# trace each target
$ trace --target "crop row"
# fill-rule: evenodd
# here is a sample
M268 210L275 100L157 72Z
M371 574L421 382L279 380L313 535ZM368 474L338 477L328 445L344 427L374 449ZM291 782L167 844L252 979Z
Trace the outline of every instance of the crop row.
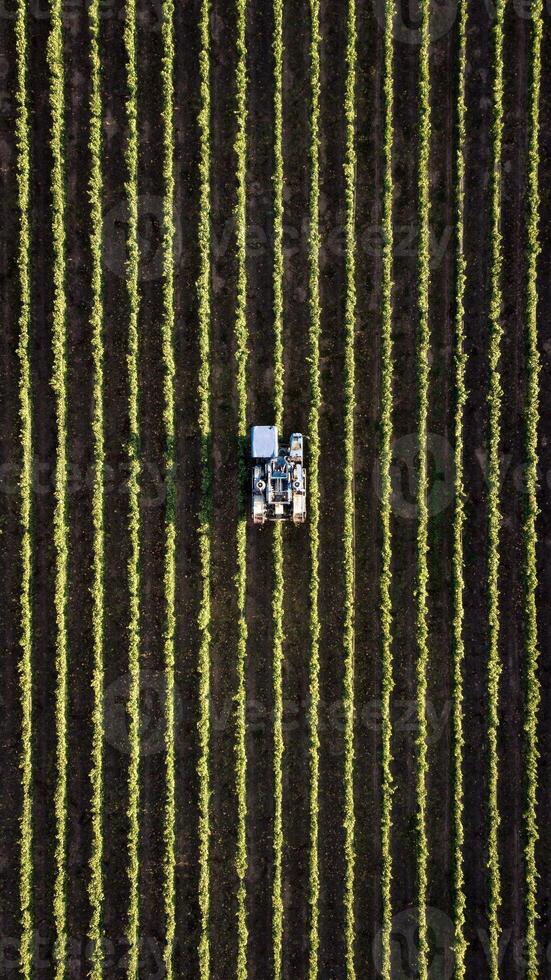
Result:
M344 896L346 959L346 976L352 980L355 976L354 945L355 941L354 896L355 852L354 761L354 656L355 634L355 579L354 526L355 522L354 463L355 366L356 274L355 239L356 123L356 70L357 42L355 0L349 0L347 16L346 80L344 109L346 133L345 162L344 166L346 219L345 224L345 268L346 286L344 326L344 507L343 547L344 595L344 681L343 704L345 716L344 803L345 892Z
M499 564L501 515L500 498L500 443L502 388L500 368L502 328L501 321L502 289L501 177L503 128L503 58L505 2L497 0L494 30L494 55L491 196L491 254L489 332L489 382L488 485L488 597L489 644L488 661L488 741L489 763L488 802L489 825L488 840L489 895L488 914L490 973L492 980L497 980L499 973L499 911L501 903L501 883L499 853L498 756L499 694L501 670L499 647L500 628L499 607Z
M537 887L536 846L538 838L537 799L538 771L538 717L541 699L538 672L539 649L538 642L536 595L537 586L536 525L538 510L537 495L538 442L540 366L538 350L537 315L537 264L540 248L539 225L539 116L541 80L541 52L543 27L542 4L540 0L532 5L531 76L529 119L529 162L528 171L526 328L527 370L526 421L526 507L523 531L525 606L526 705L524 722L526 737L525 762L526 779L525 846L526 975L531 980L535 980L539 975L538 946L536 935L537 909Z
M319 220L319 138L320 116L320 17L319 0L309 0L311 24L310 41L310 145L309 149L310 167L310 193L309 208L310 228L308 246L309 292L309 324L310 406L308 425L310 447L309 451L310 575L309 596L310 612L309 705L310 826L309 831L309 897L310 915L309 938L309 980L316 980L318 973L319 925L319 895L320 891L318 843L319 833L319 748L320 665L319 646L320 631L319 608L319 532L320 502L319 477L320 442L319 422L321 405L320 352L321 316L319 286L320 243Z
M20 829L20 900L21 922L20 959L22 980L30 980L32 973L33 920L32 911L33 867L32 851L33 841L32 809L33 799L32 716L32 656L33 642L31 592L32 580L32 486L33 440L31 377L29 345L30 341L31 302L30 169L29 113L27 102L27 8L25 0L18 0L15 25L17 69L16 112L17 173L17 200L19 216L18 266L20 294L18 355L19 365L19 402L21 457L20 500L21 554L20 627L21 653L19 667L21 709L21 787L22 801Z
M124 30L124 41L126 56L126 117L128 136L125 155L126 171L126 194L128 214L127 245L128 339L127 359L128 369L128 413L129 433L127 450L128 476L128 523L130 546L128 565L129 615L128 632L128 656L129 690L127 707L129 747L128 782L128 860L129 900L127 930L128 952L128 980L137 980L139 955L139 811L140 789L140 575L139 570L140 548L139 482L140 478L138 370L139 337L138 330L139 295L138 285L139 267L138 223L138 141L136 5L134 0L126 0Z
M279 980L282 973L282 945L284 924L282 890L282 870L284 837L283 824L283 760L284 752L283 717L284 565L282 525L278 522L274 528L273 557L273 585L272 608L274 637L273 642L273 678L274 712L273 755L274 803L272 917L274 979ZM284 393L283 330L283 222L284 212L283 195L284 179L283 132L283 0L274 0L274 25L273 46L274 68L274 233L273 285L274 299L273 313L274 323L274 421L278 431L282 430Z
M89 895L91 911L89 934L91 946L91 980L100 980L103 975L103 946L102 923L104 894L103 871L103 833L104 709L103 705L104 671L104 428L103 401L104 378L103 365L104 349L103 345L102 250L103 217L102 206L102 116L99 0L93 0L89 7L91 92L89 142L90 164L89 192L91 232L90 236L92 301L90 318L93 367L93 411L92 424L94 463L92 499L93 551L92 614L93 646L93 685L91 775L91 845Z
M198 542L200 562L201 590L198 618L199 638L198 666L199 706L198 732L199 740L198 774L199 902L200 919L199 972L201 980L208 980L210 969L209 919L210 908L209 845L210 833L210 767L209 758L210 736L210 677L211 603L210 567L211 561L211 517L212 503L210 449L211 438L210 427L210 309L210 67L209 0L201 0L199 73L200 77L200 106L198 121L200 147L199 159L200 202L198 236L200 265L197 285L198 303L199 368L198 391L198 423L200 443L201 475L201 509L198 530Z
M392 765L392 725L391 702L393 688L392 613L391 588L392 584L391 479L393 424L393 397L394 375L392 327L393 255L393 193L394 95L394 43L393 34L394 0L385 1L383 102L384 119L383 206L382 220L384 233L382 263L381 309L381 368L380 457L381 484L380 507L381 542L380 603L381 633L381 718L382 722L381 747L381 792L382 796L381 823L381 843L382 863L381 880L382 902L382 957L381 972L384 980L390 980L391 975L392 881L392 863L391 840L393 784Z
M56 780L54 805L56 834L53 908L55 933L54 966L56 980L64 976L67 945L66 907L67 781L67 700L68 646L66 614L68 571L67 482L66 304L65 285L66 247L65 224L64 102L64 68L62 6L60 0L52 0L50 10L51 18L47 46L51 124L50 142L52 155L51 188L52 202L52 266L53 294L52 317L52 346L53 362L51 383L55 398L56 440L55 497L53 532L55 556L55 593L54 598L56 633L56 680L55 703L56 752Z
M175 834L176 812L175 777L175 636L176 516L175 440L176 436L175 413L174 300L174 123L173 119L174 107L174 0L163 0L161 33L162 43L161 85L162 89L163 149L163 224L162 251L162 345L164 372L163 393L163 421L165 445L165 482L166 490L164 568L165 627L164 636L165 700L165 778L164 852L165 974L169 980L173 978L173 955L176 927L175 886Z
M429 327L430 250L429 237L430 204L429 177L431 130L430 95L430 0L422 0L421 11L419 81L419 150L418 183L419 234L418 280L418 311L419 317L417 351L418 397L418 468L417 501L418 522L417 531L417 573L415 603L416 608L417 670L417 704L418 724L417 747L417 835L419 940L418 945L418 973L421 980L428 980L428 943L426 914L428 845L426 823L428 756L426 707L428 659L429 661L427 609L428 575L428 515L427 426L429 399L430 334Z
M466 907L463 854L464 840L463 814L464 810L463 757L464 749L463 715L464 621L464 572L463 535L465 519L464 450L464 413L467 397L466 383L465 320L465 306L466 262L464 248L466 101L465 96L466 70L467 0L461 0L458 11L458 33L457 130L455 204L456 268L455 287L455 372L454 385L455 407L454 432L455 504L453 522L452 586L453 694L453 828L454 868L454 934L455 974L458 980L464 980L466 965L465 915Z
M245 444L247 432L247 368L248 350L246 240L246 170L247 136L246 0L237 0L236 75L236 130L234 148L236 164L237 198L235 211L236 231L237 283L234 335L235 345L237 401L237 436L239 443L239 487L244 487L246 465ZM246 592L246 528L245 501L240 499L237 531L236 578L238 621L236 714L236 744L237 849L236 856L236 868L238 881L237 904L237 964L236 973L238 980L247 980L247 948L248 934L246 898L247 846L246 842L247 798L246 709L246 657L247 649Z

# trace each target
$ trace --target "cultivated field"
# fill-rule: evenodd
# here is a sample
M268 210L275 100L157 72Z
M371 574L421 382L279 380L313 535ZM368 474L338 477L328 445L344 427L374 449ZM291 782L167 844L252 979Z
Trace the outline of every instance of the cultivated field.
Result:
M5 977L286 980L546 978L551 974L551 24L547 0L402 4L391 0L74 0L14 1L0 10L0 392L1 772L0 795L0 975ZM308 523L253 528L249 514L248 426L271 423L306 436Z

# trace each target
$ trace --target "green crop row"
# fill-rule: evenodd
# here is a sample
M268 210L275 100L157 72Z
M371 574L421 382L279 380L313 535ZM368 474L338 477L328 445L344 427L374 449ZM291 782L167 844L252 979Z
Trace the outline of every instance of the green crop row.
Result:
M346 219L345 226L345 265L346 287L345 305L344 394L344 500L343 563L345 596L343 649L344 655L344 689L343 703L345 718L344 793L344 821L345 881L344 903L345 919L346 973L349 980L355 978L355 959L354 954L355 934L354 897L355 856L354 761L354 656L355 634L355 569L354 546L355 505L354 484L355 346L356 295L355 218L356 145L356 106L355 102L357 42L355 0L348 0L345 102L346 145L344 166Z
M430 0L422 0L421 11L419 81L419 154L418 175L419 241L418 274L418 308L419 320L417 350L418 396L418 475L417 498L418 523L417 532L417 576L415 600L416 613L417 665L417 708L418 724L417 747L417 836L419 941L418 946L418 973L421 980L428 980L428 944L426 910L428 849L426 824L428 753L426 709L428 652L427 592L428 588L428 518L427 427L429 395L430 334L429 321L430 259L429 229L430 213L430 180L429 175L431 128L430 99Z
M272 919L274 978L279 980L282 973L283 908L282 893L283 829L283 759L284 751L283 718L284 565L282 525L277 523L274 529L273 556L273 572L274 576L272 606L274 636L273 641L274 743L273 771L274 775L274 864L272 898ZM283 340L283 223L284 211L283 198L284 176L283 143L283 0L274 0L274 26L273 45L274 67L274 250L273 280L274 302L274 420L279 432L283 423L284 379Z
M319 529L320 507L319 472L320 444L319 421L321 405L320 357L321 314L319 288L319 261L320 243L319 220L319 137L320 115L320 15L319 0L309 0L311 22L310 45L310 84L311 88L310 127L310 194L309 207L310 227L308 247L309 285L309 334L310 406L308 432L310 445L309 464L310 554L311 567L309 593L310 611L309 712L310 798L309 883L310 924L309 933L309 980L316 980L318 973L319 925L319 894L320 890L319 871L319 739L320 673L319 642L320 632L319 609Z
M55 500L53 532L55 555L56 686L55 699L56 749L56 779L54 805L56 830L55 851L54 894L53 898L55 933L54 958L56 980L64 978L67 947L66 911L67 782L67 696L68 646L66 616L68 564L67 487L66 297L65 292L65 240L64 83L62 0L51 0L50 12L51 18L47 46L51 124L52 171L51 175L53 290L52 329L53 362L51 383L55 398L56 438Z
M526 507L523 531L525 610L526 703L524 724L526 736L525 761L526 783L525 828L526 977L535 980L540 975L536 932L537 912L537 887L536 846L538 839L537 800L538 768L538 718L541 698L538 671L539 650L538 641L536 594L537 589L536 524L538 512L537 497L538 439L540 376L537 322L537 265L540 248L539 228L540 224L539 163L539 118L541 75L541 55L543 24L541 0L532 5L531 66L531 86L530 90L527 237L527 281L526 304L527 357L526 430L525 440L526 462Z
M32 912L33 866L32 852L33 840L32 806L33 800L32 709L32 657L33 641L31 591L32 583L32 477L33 455L32 394L30 356L31 295L30 266L31 239L30 230L30 155L28 98L27 89L27 6L24 0L17 0L15 27L17 70L16 111L17 173L17 201L19 216L18 266L20 295L18 356L19 364L19 406L21 451L20 502L21 554L20 630L21 653L19 667L21 710L21 751L20 758L22 805L20 823L20 899L21 921L20 962L22 980L30 980L32 973L33 943L33 916Z
M490 970L491 980L497 980L499 973L499 911L501 903L501 881L499 856L498 751L499 693L501 670L499 647L500 628L499 617L499 556L501 519L500 496L500 443L502 388L500 368L502 328L501 321L502 288L501 177L503 126L503 57L505 0L497 0L494 30L494 59L491 190L491 291L489 317L489 381L488 484L488 593L489 615L488 690L488 745L489 757L488 808L489 828L488 845L489 899L488 910Z
M126 56L126 82L127 86L126 115L128 138L125 154L126 172L125 186L128 212L127 251L127 286L129 306L128 339L128 408L129 436L127 449L129 502L128 525L130 544L128 564L129 612L128 635L128 655L129 691L127 709L129 722L128 815L128 859L129 901L127 926L128 956L128 980L137 980L139 953L139 811L140 789L140 576L139 572L140 540L139 483L140 478L138 368L139 339L138 328L139 294L138 281L139 269L138 220L138 142L136 5L135 0L126 0L124 30L124 41Z
M89 7L91 93L89 142L90 164L89 194L91 231L90 235L92 300L90 320L94 383L92 428L94 459L94 473L92 495L93 553L92 570L93 574L92 595L93 662L92 688L93 692L92 723L91 816L91 844L89 895L91 912L89 935L91 946L91 980L101 980L103 973L103 932L102 925L104 894L103 861L103 826L104 650L104 429L103 400L104 381L102 241L103 225L102 196L103 183L102 170L102 114L100 36L100 13L99 0L93 0Z
M393 258L393 208L394 80L394 54L393 25L395 10L394 0L386 0L385 6L383 95L384 109L383 241L381 302L381 393L380 440L381 495L380 499L381 549L380 598L382 674L381 685L382 753L382 790L381 834L382 868L381 879L382 901L382 975L385 980L391 979L392 877L392 863L391 840L393 785L392 764L392 727L391 700L394 683L392 641L392 547L391 514L392 487L391 478L393 427L393 398L394 376L392 328Z
M210 413L211 405L210 382L210 171L210 49L209 0L201 0L199 73L200 77L200 106L198 121L200 146L199 163L200 201L198 237L200 265L197 287L198 301L199 353L200 358L198 388L199 415L198 425L201 442L201 509L198 531L198 543L200 560L201 592L198 618L199 636L198 669L199 705L198 733L199 739L198 777L199 787L199 903L200 917L199 970L200 980L208 980L210 972L210 952L209 931L210 897L209 859L210 843L210 770L209 757L210 735L210 683L211 595L210 569L211 553L211 516L212 502L210 448Z
M466 109L465 92L466 70L467 0L460 0L458 12L458 35L459 41L457 95L457 137L455 187L455 226L456 248L455 303L455 371L454 384L455 406L454 433L455 504L453 522L453 552L452 556L453 604L452 638L453 646L453 765L454 931L455 973L457 980L464 980L466 967L465 913L466 907L463 852L464 842L463 814L464 810L463 756L464 750L463 716L464 618L464 580L463 533L465 520L464 449L464 413L467 397L465 378L466 368L465 335L465 305L466 263L464 249L464 228Z
M175 441L176 435L175 412L174 302L174 123L173 119L174 107L174 0L163 0L161 33L162 43L161 83L162 87L163 155L162 302L162 348L164 372L163 391L163 422L165 445L166 496L165 517L164 580L165 623L164 636L165 700L165 782L164 847L165 976L170 980L173 976L173 955L176 927L175 879L175 834L176 812L175 773L175 629L176 519Z
M236 162L237 196L235 212L236 219L237 279L235 322L236 387L238 404L237 421L237 433L239 445L239 477L240 495L237 533L236 576L238 620L236 715L236 790L238 814L236 868L238 880L237 905L237 920L238 940L236 973L238 980L246 980L248 931L246 901L247 850L246 841L247 803L246 704L246 662L247 644L246 597L246 521L243 494L246 467L245 444L247 429L247 371L248 349L247 307L246 232L246 166L247 144L247 95L246 0L237 0L237 12L236 121L237 125L234 146Z

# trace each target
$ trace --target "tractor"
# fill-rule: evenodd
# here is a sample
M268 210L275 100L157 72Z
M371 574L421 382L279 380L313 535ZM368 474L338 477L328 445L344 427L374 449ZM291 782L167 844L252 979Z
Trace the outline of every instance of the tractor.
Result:
M251 433L252 494L252 518L254 524L262 525L269 521L291 521L295 524L305 523L306 518L306 472L303 465L303 437L301 433L292 433L288 444L279 445L277 426L272 425L252 426Z

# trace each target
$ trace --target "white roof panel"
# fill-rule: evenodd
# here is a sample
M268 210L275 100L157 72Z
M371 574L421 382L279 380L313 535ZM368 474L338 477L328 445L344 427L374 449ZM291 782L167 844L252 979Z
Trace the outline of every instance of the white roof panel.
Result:
M278 453L278 434L276 426L253 426L251 430L251 456L256 459L261 458L269 458L277 457Z

